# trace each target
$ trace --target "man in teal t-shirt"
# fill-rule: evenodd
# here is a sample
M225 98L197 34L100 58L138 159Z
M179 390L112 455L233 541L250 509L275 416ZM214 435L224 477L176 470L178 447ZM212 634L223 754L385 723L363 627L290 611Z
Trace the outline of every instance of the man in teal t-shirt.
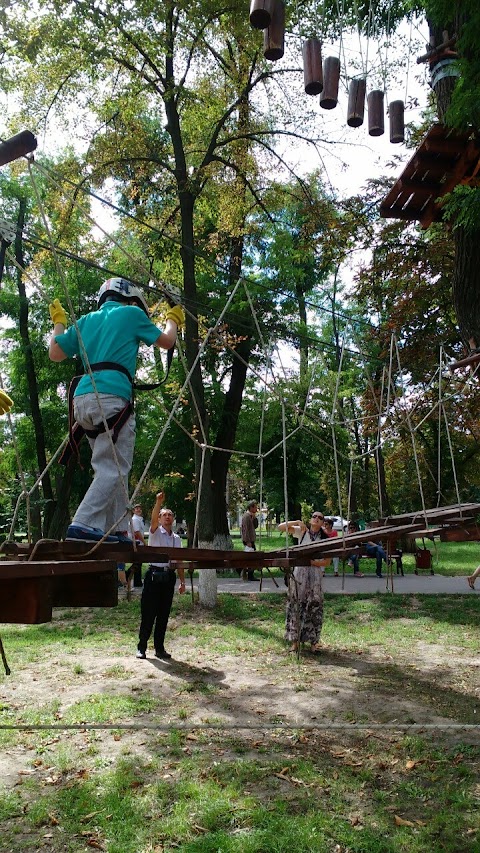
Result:
M135 374L138 351L141 343L169 349L175 344L178 329L184 321L184 313L179 304L167 310L165 332L158 329L149 319L148 308L142 293L135 285L122 278L113 278L103 283L98 295L98 310L79 318L77 322L78 329L71 327L65 331L67 320L66 314L59 301L55 300L49 308L54 329L49 348L50 359L58 363L69 357L80 356L86 368L91 367L93 380L88 372L81 378L75 390L73 403L75 420L86 432L92 451L93 480L76 512L66 535L66 539L100 541L107 531L113 530L113 542L125 538L128 486L128 477L132 464L135 440L135 418L131 404L133 378Z

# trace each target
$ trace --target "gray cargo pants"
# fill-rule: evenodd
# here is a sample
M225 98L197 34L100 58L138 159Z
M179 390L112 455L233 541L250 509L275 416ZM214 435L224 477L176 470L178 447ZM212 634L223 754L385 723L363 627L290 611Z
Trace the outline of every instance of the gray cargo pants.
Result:
M120 430L114 446L118 463L118 469L113 454L110 440L107 433L101 433L95 438L88 438L92 451L91 463L94 473L94 478L75 514L72 523L81 525L85 524L107 532L114 524L116 530L126 530L128 518L120 521L127 507L128 477L132 465L135 442L135 417L133 413ZM95 393L74 397L74 415L77 422L85 429L91 430L102 424L102 417ZM100 393L100 398L104 417L109 418L122 410L125 406L127 401L115 395Z

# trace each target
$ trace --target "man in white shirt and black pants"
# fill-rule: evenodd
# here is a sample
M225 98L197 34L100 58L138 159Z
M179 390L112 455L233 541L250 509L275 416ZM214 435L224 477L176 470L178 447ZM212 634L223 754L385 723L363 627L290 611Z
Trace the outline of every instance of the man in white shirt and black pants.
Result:
M176 571L169 568L169 563L151 563L145 575L141 603L141 620L136 658L145 659L148 642L153 628L154 637L155 657L165 660L171 659L171 655L165 650L164 640L175 589L176 577ZM156 497L155 505L152 511L149 535L149 546L181 548L181 538L171 530L175 518L171 509L163 508L165 496L164 492L159 492ZM178 573L180 581L179 593L183 594L185 590L184 568L179 568Z

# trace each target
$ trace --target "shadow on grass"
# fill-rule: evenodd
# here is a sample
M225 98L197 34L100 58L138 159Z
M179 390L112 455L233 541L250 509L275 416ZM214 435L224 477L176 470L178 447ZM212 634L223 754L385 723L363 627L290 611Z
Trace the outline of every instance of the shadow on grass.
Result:
M169 661L153 658L149 658L147 664L149 663L158 670L182 679L188 682L214 685L222 689L229 689L220 683L226 679L225 672L208 666L202 667L198 667L184 661L176 660L172 657Z
M422 704L426 713L430 712L432 717L443 717L456 723L474 725L479 723L479 703L475 693L462 693L451 685L451 671L446 668L437 667L427 672L407 666L373 660L366 654L359 656L348 652L326 651L322 655L320 669L325 666L340 667L354 671L361 681L357 688L361 697L362 692L384 698L386 712L382 718L386 721L394 717L397 722L431 723L431 717L412 718L410 709L406 718L397 717L400 703L418 704L420 713ZM388 712L389 700L395 700L395 711ZM361 698L357 704L361 714Z
M480 596L430 595L394 595L377 594L369 595L348 596L353 601L337 596L326 596L329 606L329 610L336 615L354 613L356 601L374 600L378 615L386 621L405 617L413 621L427 618L433 621L456 625L477 627L480 623Z

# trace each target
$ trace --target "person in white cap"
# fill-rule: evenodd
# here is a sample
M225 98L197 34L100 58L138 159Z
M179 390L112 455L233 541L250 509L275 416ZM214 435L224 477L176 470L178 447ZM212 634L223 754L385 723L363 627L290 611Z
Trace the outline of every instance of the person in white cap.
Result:
M132 400L133 383L139 346L143 343L169 350L175 345L178 330L184 322L184 312L179 304L167 309L165 331L159 330L149 318L147 304L141 290L124 278L111 278L101 286L97 299L97 310L80 317L75 325L67 329L67 315L57 298L49 307L54 328L49 347L49 358L58 363L69 357L80 356L86 367L85 353L94 378L95 387L88 372L73 381L73 416L76 428L70 433L70 450L77 452L78 435L86 434L91 446L94 477L67 530L66 540L100 541L114 527L113 534L107 541L131 541L125 532L126 494L135 445L135 419ZM112 451L110 435L115 445L116 459Z

